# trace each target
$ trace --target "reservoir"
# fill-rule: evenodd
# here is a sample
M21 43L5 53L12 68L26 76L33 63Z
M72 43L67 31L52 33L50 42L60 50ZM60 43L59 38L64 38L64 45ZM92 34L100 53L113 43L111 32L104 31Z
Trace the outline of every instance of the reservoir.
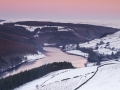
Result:
M17 68L11 71L7 72L0 76L2 78L3 77L7 77L7 76L16 74L20 72L22 72L26 70L31 70L29 69L35 68L48 63L57 62L61 62L65 61L70 62L74 65L72 66L79 67L84 67L84 65L87 61L87 59L83 57L75 55L71 55L61 51L61 49L54 47L44 47L43 49L47 52L43 53L47 56L45 58L41 59L26 63L23 64Z

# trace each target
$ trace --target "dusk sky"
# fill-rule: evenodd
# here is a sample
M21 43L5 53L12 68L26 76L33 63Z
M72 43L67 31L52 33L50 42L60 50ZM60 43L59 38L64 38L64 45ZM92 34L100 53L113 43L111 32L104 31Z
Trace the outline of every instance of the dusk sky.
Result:
M98 19L102 20L107 19L113 19L117 20L118 18L120 21L120 0L0 0L0 19L34 19L57 20L77 20L94 19Z

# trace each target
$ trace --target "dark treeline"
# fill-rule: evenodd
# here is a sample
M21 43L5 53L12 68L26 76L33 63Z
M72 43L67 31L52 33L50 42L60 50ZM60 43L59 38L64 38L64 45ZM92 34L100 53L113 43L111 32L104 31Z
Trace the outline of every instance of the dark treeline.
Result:
M53 71L55 71L63 69L67 69L74 68L72 64L69 62L54 62L54 63L43 65L37 68L32 69L27 71L16 74L17 75L10 76L0 80L0 90L11 90L17 87L19 87L19 86L31 81L39 78Z
M17 66L18 64L22 63L23 59L24 61L24 56L29 55L38 54L37 50L38 51L42 52L43 39L41 38L34 37L33 33L29 31L25 28L20 26L14 26L0 25L0 73L11 68L13 68L13 66Z
M43 33L39 33L39 37L42 38L46 38L46 42L49 43L54 43L64 45L62 44L76 43L80 40L79 39L75 34L70 31L61 31L59 32L49 32Z
M16 56L17 57L12 57L8 59L10 61L8 61L4 59L0 56L0 73L1 73L7 70L11 69L15 66L19 65L22 61L22 59L21 58Z
M88 62L96 62L100 60L100 55L98 53L94 52L92 48L87 48L81 47L77 47L77 50L79 50L85 53L88 53L89 54L88 58Z
M115 55L112 51L111 55L108 55L100 54L96 52L94 52L92 48L86 48L77 46L77 49L81 51L89 54L88 58L88 62L97 62L97 64L100 64L101 61L105 61L114 59L118 59L120 56L120 52L115 53Z
M43 25L52 26L63 26L76 27L86 27L84 28L89 27L87 28L93 27L97 27L106 28L113 29L110 27L99 26L87 24L80 24L66 23L55 22L47 21L19 21L21 22L9 23L4 23L4 25L11 25L18 24L22 25L35 26L45 26Z

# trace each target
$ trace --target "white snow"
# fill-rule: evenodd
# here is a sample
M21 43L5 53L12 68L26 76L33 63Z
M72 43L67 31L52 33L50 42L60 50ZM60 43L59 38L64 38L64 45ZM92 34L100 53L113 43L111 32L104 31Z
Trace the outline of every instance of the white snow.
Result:
M103 61L102 60L101 65L110 64L115 64L120 63L119 59L117 60L113 59L115 60Z
M97 73L96 73L94 77L81 87L78 89L76 90L119 90L120 88L120 72L119 74L120 70L120 64L112 64L110 65L106 65L99 68Z
M4 23L14 23L14 22L20 22L21 21L23 22L23 21L39 21L39 20L35 20L35 19L27 19L27 18L26 19L7 19L7 20L0 22L0 24L2 24L3 25ZM41 21L41 20L40 20Z
M23 25L15 24L15 26L20 26L26 28L28 31L33 32L35 29L40 28L40 29L44 26L31 26Z
M10 23L17 22L17 20L11 19L12 20L7 20L0 22L1 26L2 25L5 23Z
M15 24L15 26L20 26L26 28L28 31L33 32L35 29L40 28L40 29L46 27L57 27L58 29L58 31L70 31L72 29L65 29L64 27L60 26L46 26L48 25L42 26L31 26L25 25Z
M112 64L116 64L120 63L120 59L115 59L111 60L105 61L100 62L100 65ZM96 66L97 63L96 62L94 63L86 63L86 67L89 67Z
M32 36L34 37L39 37L38 33L37 35Z
M67 53L77 55L83 56L87 58L88 56L88 54L80 51L81 50L69 50L71 51L66 51Z
M38 54L29 55L25 55L24 57L28 62L37 60L38 59L45 58L46 56L40 52L38 52Z
M77 45L75 44L67 44L69 45L65 45L64 51L66 51L75 50Z
M72 31L72 29L68 28L65 29L63 26L62 28L58 28L58 31Z
M61 70L54 72L50 73L46 75L41 78L35 80L31 82L29 82L13 90L119 90L120 86L119 83L120 85L120 63L119 61L111 60L109 61L104 61L101 66L95 66L82 68L70 69Z
M72 23L83 24L87 24L96 25L108 27L119 28L120 28L120 20L77 20L79 21L75 20L76 21L72 20L70 21L68 21Z
M80 84L82 84L83 83L93 75L97 69L97 67L95 66L93 67L80 68L74 69L67 69L54 72L47 75L41 78L28 83L13 90L72 90ZM40 86L38 88L40 89L36 89L36 85Z
M108 55L106 54L110 55L113 53L111 52L116 53L118 52L116 51L104 48L101 48L97 50L94 50L95 52L99 52L97 53Z
M110 55L113 53L111 52L116 53L120 50L120 31L117 32L113 34L109 35L107 35L107 36L100 39L95 39L91 41L85 43L79 44L80 47L93 48L95 52L99 52L97 53L108 55L106 54ZM97 47L98 47L98 49L94 49Z
M54 43L50 43L52 44L46 43L44 43L44 46L46 46L57 45Z

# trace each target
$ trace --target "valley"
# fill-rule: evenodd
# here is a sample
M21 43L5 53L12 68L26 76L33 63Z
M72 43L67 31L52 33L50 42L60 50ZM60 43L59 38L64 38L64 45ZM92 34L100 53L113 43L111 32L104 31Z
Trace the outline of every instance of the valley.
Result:
M103 67L104 69L104 65L109 64L119 64L119 45L115 46L119 41L119 29L114 28L110 27L98 26L87 24L80 24L66 23L54 22L34 21L8 22L2 21L5 22L0 25L0 51L1 49L0 56L0 72L3 72L0 77L3 78L6 80L13 78L13 80L20 75L26 78L27 81L26 81L22 79L22 81L20 80L21 84L18 82L16 85L17 87L21 85L22 84L25 84L19 88L9 86L8 88L13 88L11 89L17 88L14 90L23 90L27 89L34 90L53 90L51 89L57 90L57 88L59 88L63 90L79 90L79 88L91 79L95 77L94 76L99 70L99 68ZM48 71L42 73L45 73L40 75L41 78L36 80L35 79L39 77L33 78L33 74L34 70L41 68L48 65L49 66L49 63L53 63L58 64L62 62L64 63L69 62L73 63L71 64L69 63L73 69L69 69L69 65L68 67L63 66L66 64L61 64L64 65L55 69L55 66L52 68L54 72L48 73L52 70L49 67ZM30 80L34 80L35 80L33 86L30 85ZM60 70L60 68L65 68L66 70L62 70L59 72L54 70ZM29 75L29 79L25 77L27 77L27 73L31 73L31 75ZM5 81L3 79L0 80L8 84L10 83ZM16 82L14 81L10 81L14 83ZM27 85L25 83L29 83ZM47 73L47 76L43 76L46 75ZM53 73L53 75L50 74ZM15 67L18 66L20 67ZM69 74L70 76L67 75ZM25 89L20 89L23 88Z
M0 71L3 71L9 69L18 65L22 62L25 62L30 59L35 59L44 58L44 56L39 56L43 54L38 54L44 52L43 47L44 47L44 43L53 44L52 46L57 47L62 46L64 47L69 44L77 44L89 41L100 37L106 35L110 33L111 34L117 32L119 29L112 28L108 27L98 26L86 24L80 24L66 23L46 22L32 21L14 22L10 22L6 23L6 21L2 21L4 22L0 25L0 42L1 40L0 50L3 52L0 52L1 59L0 60L1 68L0 66ZM74 50L76 48L75 46Z
M1 74L0 78L7 77L7 76L16 74L21 72L35 68L43 65L48 63L59 62L64 62L65 61L70 62L76 67L84 67L84 65L87 61L87 59L80 56L70 55L66 53L61 51L59 48L51 47L45 47L42 49L46 51L44 54L47 56L44 58L36 60L32 60L26 63L24 63L18 67L6 73L6 71L2 76Z
M120 90L120 0L23 0L0 0L0 90Z

